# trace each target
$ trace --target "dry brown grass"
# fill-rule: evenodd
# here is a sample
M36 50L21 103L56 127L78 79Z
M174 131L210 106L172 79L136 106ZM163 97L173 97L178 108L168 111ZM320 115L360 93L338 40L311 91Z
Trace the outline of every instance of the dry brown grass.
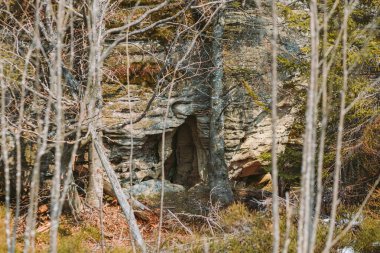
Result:
M164 215L162 249L167 252L203 252L206 248L211 252L270 252L272 243L272 224L270 211L255 211L248 208L246 204L239 202L232 205L225 209L221 209L218 205L210 205L205 197L202 203L204 212L195 212L195 203L190 204L189 200L192 196L182 197L177 194L166 200ZM101 252L102 238L99 210L87 209L87 211L75 219L70 216L62 216L59 231L59 252ZM333 250L350 245L361 252L373 252L372 244L380 240L380 188L374 194L365 210L362 224L349 232L341 242ZM109 200L103 207L103 225L105 252L133 252L127 223L116 201ZM136 211L135 213L138 223L149 249L154 250L156 244L159 214L157 199L146 199L141 201L152 209L149 211ZM36 241L36 252L47 252L49 241L49 229L37 234ZM291 223L289 252L296 252L297 227L296 210ZM316 252L322 251L327 233L327 224L321 223L317 235L317 243ZM4 208L0 208L0 252L5 252ZM48 226L49 221L46 217L49 212L44 205L40 206L38 229ZM356 211L357 207L347 207L341 206L338 218L338 222ZM281 211L281 222L282 246L284 241L285 227L285 213ZM339 225L336 231L338 233L343 229L345 225ZM20 243L22 240L22 233L20 233ZM18 249L21 249L21 242Z

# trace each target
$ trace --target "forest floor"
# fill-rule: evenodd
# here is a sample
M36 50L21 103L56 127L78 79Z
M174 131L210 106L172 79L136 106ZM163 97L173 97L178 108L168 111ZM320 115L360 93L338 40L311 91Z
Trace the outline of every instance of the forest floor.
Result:
M272 230L270 199L266 197L262 200L248 201L249 197L253 200L252 192L236 192L236 203L224 209L210 203L208 196L195 197L191 194L167 194L164 205L161 247L161 252L271 252ZM62 216L59 229L59 239L58 252L133 252L133 247L127 223L116 200L109 198L104 201L102 216L99 210L88 210L77 217L66 214ZM334 247L334 251L347 247L351 247L359 252L380 252L380 204L380 189L367 205L359 225L353 229ZM151 209L149 210L134 212L150 253L156 250L160 212L160 205L159 198L140 199L140 201ZM47 205L40 205L38 211L36 242L36 252L48 252L50 224L49 219L49 209ZM293 214L288 228L289 236L289 252L296 252L297 222L297 210L290 205ZM321 252L323 248L328 229L328 224L322 221L317 232L317 241L316 252ZM4 218L4 208L0 208L0 253L6 252ZM338 225L350 216L358 208L350 206L341 209L338 220ZM281 210L281 217L282 247L284 246L286 230L286 212L284 204ZM21 252L23 238L22 233L25 217L20 227L17 248ZM337 226L336 234L344 228L344 224Z

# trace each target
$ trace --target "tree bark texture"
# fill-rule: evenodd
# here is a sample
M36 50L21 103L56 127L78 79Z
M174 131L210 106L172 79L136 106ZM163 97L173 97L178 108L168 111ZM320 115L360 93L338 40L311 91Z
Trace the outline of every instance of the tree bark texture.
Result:
M89 127L89 131L93 130L96 132L99 125L101 116L102 96L101 86L102 74L102 61L100 61L102 49L102 41L101 37L105 30L104 23L102 19L102 13L106 7L107 1L103 0L96 0L91 3L88 23L91 24L89 30L90 51L89 60L89 70L87 83L89 92L88 101L88 115L90 122ZM103 178L100 159L95 149L93 141L89 146L89 180L87 190L87 196L86 200L87 204L93 207L100 208L103 194ZM102 133L99 133L100 136L99 141L101 142Z
M217 201L224 205L232 203L234 199L230 184L228 178L228 171L224 156L224 126L223 103L222 97L223 91L223 72L222 39L224 32L224 21L223 17L224 13L224 8L221 8L216 18L213 30L213 36L214 38L212 46L213 59L213 63L215 67L214 75L212 80L211 101L210 130L210 144L209 149L210 155L209 166L209 185L211 189L211 196Z

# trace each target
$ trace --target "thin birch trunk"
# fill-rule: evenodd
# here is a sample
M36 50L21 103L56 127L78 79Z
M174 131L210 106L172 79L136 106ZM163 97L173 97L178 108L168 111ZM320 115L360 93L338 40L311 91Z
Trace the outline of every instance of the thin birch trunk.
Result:
M311 248L311 241L313 230L313 212L315 161L316 139L316 123L317 95L317 88L319 68L319 32L318 17L317 0L311 0L310 5L310 21L311 43L311 66L310 83L307 96L306 117L306 125L304 139L302 167L301 192L300 211L300 216L298 226L298 242L297 251L301 253L310 252Z
M89 128L90 131L95 130L96 132L100 122L100 118L102 101L101 92L102 64L101 60L102 44L102 35L104 31L104 24L103 17L106 10L108 1L104 0L94 0L90 5L90 13L87 24L90 24L89 29L90 52L89 59L89 70L87 84L89 90L88 113L88 117L90 121ZM100 208L101 204L100 201L103 195L103 178L100 159L96 151L93 143L91 143L89 149L89 180L87 190L86 203L93 207ZM101 137L102 133L98 133Z
M290 206L289 193L287 192L285 193L286 199L286 229L285 234L284 247L282 253L287 253L291 240L290 236L292 221L293 208Z
M36 156L32 172L29 200L29 205L24 236L24 253L28 253L31 246L34 250L35 225L38 202L40 179L41 157L45 154L47 147L47 143L50 124L50 116L52 101L51 93L49 91L47 100L46 107L38 113L38 117L44 116L43 122L38 121L38 132L42 133L37 141L37 147ZM46 9L46 3L42 4L39 0L37 0L35 6L36 10L34 30L34 43L38 51L41 49L41 43L39 30L40 22L40 13L45 5ZM22 83L23 88L27 88L27 83L26 81L29 62L32 52L34 48L32 46L28 51L25 61ZM20 114L19 127L19 133L21 136L22 122L22 114ZM21 158L19 164L21 167ZM39 84L37 80L35 84Z
M316 237L318 229L319 218L321 210L322 198L323 191L322 178L324 156L325 148L326 132L328 121L328 111L327 100L328 96L327 89L327 84L329 72L327 54L328 45L327 41L328 37L328 5L327 0L325 0L323 12L324 12L323 23L323 41L322 78L321 90L322 94L322 119L319 140L318 160L317 169L317 191L316 198L314 219L313 224L313 231L310 246L310 251L314 252L315 245L316 241Z
M27 81L28 69L30 62L34 48L39 52L41 44L39 31L38 27L40 18L40 13L41 7L40 2L41 1L37 0L35 6L36 10L33 36L34 46L30 46L26 55L25 60L25 65L22 73L21 86L20 102L19 115L17 125L17 129L15 134L16 150L16 205L14 213L14 223L13 227L11 247L10 251L15 253L16 247L16 235L19 223L20 207L21 188L22 180L21 176L22 170L22 156L21 139L23 128L24 115L25 103L25 92L27 85ZM35 80L36 87L38 81L40 77L38 69L39 67L39 59L37 59L36 70L37 68L36 82Z
M331 214L329 228L326 245L323 251L325 253L329 252L332 246L332 242L334 234L335 227L336 215L338 203L338 197L339 191L340 179L342 160L342 148L344 128L344 124L346 101L346 94L348 83L347 53L348 22L349 12L349 5L348 0L345 0L344 7L344 17L342 26L343 30L342 44L343 66L343 82L342 89L340 93L341 97L340 106L340 110L338 128L337 143L335 164L334 173L333 193L333 197L331 209Z
M56 122L55 149L55 165L51 193L51 219L50 242L50 247L49 252L53 253L57 252L57 239L59 220L59 202L61 183L61 168L63 148L64 138L64 113L62 105L63 92L62 85L62 54L63 46L65 10L66 0L60 0L58 3L56 30L56 34L53 35L55 46L51 57L52 61L52 66L50 72L51 88L56 100L54 105L55 109Z
M5 221L6 243L8 252L11 252L11 219L10 198L10 176L9 157L7 141L8 131L8 125L6 117L6 97L7 89L4 76L3 69L3 65L0 61L0 74L1 96L1 148L2 158L4 166L5 194L5 204L6 210Z
M278 52L277 45L278 36L277 11L276 1L272 0L272 20L273 24L272 47L272 156L272 199L273 203L272 207L273 235L273 253L279 252L280 244L280 228L279 205L279 201L278 196L279 192L278 185L278 177L277 154L277 122L278 118L277 111L277 94L278 90L277 85L277 56Z
M126 31L126 45L127 67L127 93L128 105L130 121L129 120L130 134L130 143L131 143L130 147L129 168L130 175L132 175L133 175L134 167L133 154L134 156L134 141L133 132L134 134L133 125L133 120L132 105L131 101L130 80L130 68L131 64L129 56L129 28L130 30L129 26ZM129 232L132 243L131 242L133 252L135 253L136 251L135 243L134 243L132 234L130 233ZM134 7L131 14L128 18L128 23L130 23L131 22L130 17L134 15L135 9ZM134 185L133 184L133 177L131 176L130 179L130 186ZM134 212L131 208L130 212ZM136 6L140 3L138 2L137 2ZM130 194L132 196L130 191L129 195ZM132 187L129 188L132 189ZM132 204L131 207L132 208Z
M40 177L41 157L45 154L47 146L48 132L50 124L50 115L52 103L52 97L49 96L46 108L44 120L42 124L39 128L43 128L41 137L38 141L38 146L37 153L32 173L32 177L30 189L29 205L27 218L26 219L26 224L24 242L24 253L29 253L30 246L34 244L35 230L36 215L37 211L38 200Z

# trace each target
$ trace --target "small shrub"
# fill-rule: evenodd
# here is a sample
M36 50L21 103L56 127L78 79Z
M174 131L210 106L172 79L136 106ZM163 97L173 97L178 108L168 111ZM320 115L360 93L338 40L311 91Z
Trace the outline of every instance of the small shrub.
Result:
M356 239L354 245L355 250L359 252L369 252L373 253L378 252L380 252L376 250L380 250L380 246L374 246L375 243L380 243L380 220L378 219L374 219L370 217L366 217L363 221L359 230L356 235Z

